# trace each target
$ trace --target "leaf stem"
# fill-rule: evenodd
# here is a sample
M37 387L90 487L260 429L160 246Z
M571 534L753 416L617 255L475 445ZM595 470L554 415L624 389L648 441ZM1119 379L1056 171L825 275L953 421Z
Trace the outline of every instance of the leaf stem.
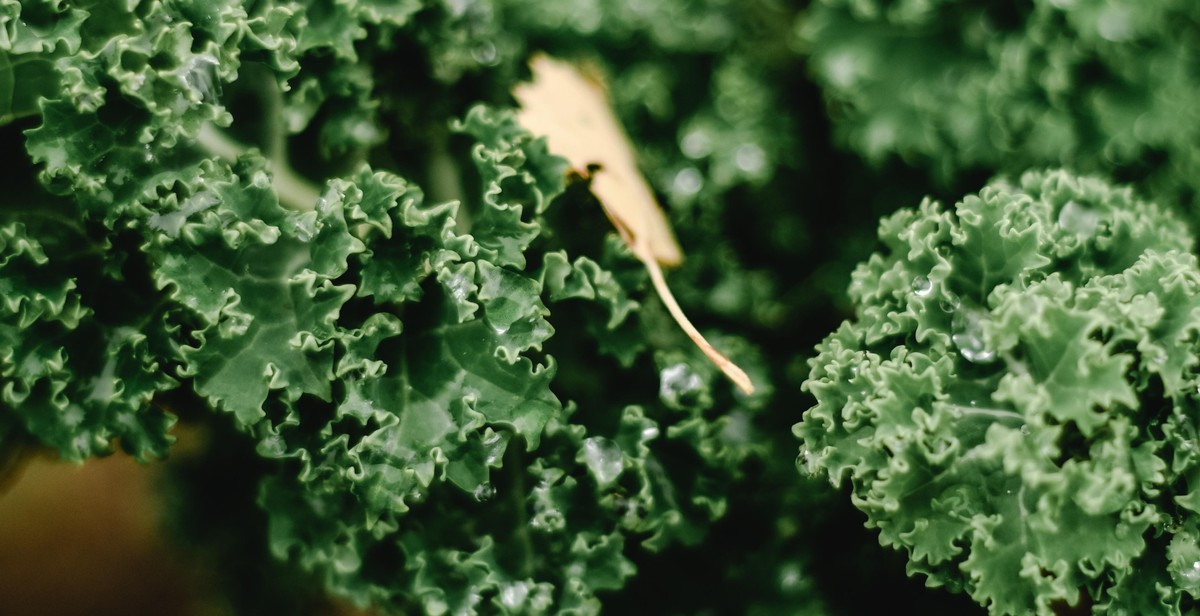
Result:
M738 366L714 348L693 325L677 303L667 284L659 263L653 256L647 258L637 254L650 274L654 286L660 298L676 322L709 359L743 392L748 395L753 393L754 387L748 375Z
M529 531L528 515L525 507L527 502L525 476L526 469L522 447L515 446L513 455L514 459L509 461L509 467L512 474L512 497L514 501L516 520L515 532L522 548L523 557L522 574L527 577L532 577L534 569L534 553L532 541ZM510 443L510 445L523 445L523 443Z
M320 197L319 188L293 171L289 166L278 160L268 159L271 168L272 184L281 205L290 209L301 211L313 210ZM201 147L213 155L231 162L250 150L247 147L232 139L211 125L205 125L200 130L197 140Z

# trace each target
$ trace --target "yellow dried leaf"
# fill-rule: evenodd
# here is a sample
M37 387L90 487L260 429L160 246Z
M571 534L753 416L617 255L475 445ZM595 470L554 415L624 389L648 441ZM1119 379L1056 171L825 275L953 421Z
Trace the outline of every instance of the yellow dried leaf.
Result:
M522 107L518 117L522 125L536 135L546 136L550 151L567 159L570 165L581 175L599 167L591 177L590 188L623 238L638 256L650 255L661 264L672 266L682 262L682 253L666 218L637 167L633 147L610 107L605 89L598 81L590 79L573 66L545 55L538 55L532 59L533 82L516 87L514 95Z
M668 288L661 267L680 264L682 253L663 211L638 168L633 147L611 108L605 88L598 80L589 78L573 65L539 54L530 62L534 80L515 89L514 96L520 104L519 122L534 134L546 137L550 151L565 158L576 173L590 177L590 189L632 252L647 268L655 288L673 318L702 351L744 392L752 393L753 386L745 372L713 348L688 320Z

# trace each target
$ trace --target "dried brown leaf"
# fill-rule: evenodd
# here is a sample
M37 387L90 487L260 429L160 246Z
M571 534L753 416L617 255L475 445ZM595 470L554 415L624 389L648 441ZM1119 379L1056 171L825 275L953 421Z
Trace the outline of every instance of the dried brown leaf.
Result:
M576 173L590 178L590 188L609 218L633 253L647 268L657 292L673 318L701 350L744 392L752 393L753 385L744 371L712 347L688 320L668 288L661 267L678 265L684 257L664 213L638 168L633 146L612 110L605 88L599 80L588 77L575 66L540 54L530 62L534 80L515 89L514 96L521 104L518 121L534 134L546 137L550 151L565 158Z

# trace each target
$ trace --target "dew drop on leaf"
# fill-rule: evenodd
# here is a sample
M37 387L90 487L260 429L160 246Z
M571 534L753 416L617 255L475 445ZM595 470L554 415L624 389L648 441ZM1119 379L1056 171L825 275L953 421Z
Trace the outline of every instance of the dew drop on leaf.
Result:
M672 182L672 191L678 195L685 197L694 195L699 192L703 185L703 179L699 171L692 167L688 167L677 172Z
M486 463L490 466L494 466L502 457L506 448L507 440L501 432L488 432L484 437L482 441L483 446L486 453Z
M707 132L700 130L691 130L680 141L681 151L688 157L694 159L699 159L709 155L712 151L712 142Z
M1195 561L1188 567L1184 567L1180 572L1180 576L1181 580L1187 587L1192 588L1200 587L1200 561Z
M477 502L486 502L495 497L497 490L490 482L485 482L478 485L473 492L473 496Z
M217 59L209 55L197 55L189 59L183 69L183 80L196 102L214 99L216 82L213 74L214 70L219 64Z
M995 352L988 348L984 340L984 332L978 315L971 312L960 312L955 314L952 325L953 329L952 340L959 350L961 356L969 362L981 364L994 362L996 356Z
M780 568L780 577L779 581L781 590L786 593L798 589L803 581L803 577L800 568L794 564L788 564Z
M659 394L664 403L673 408L682 408L691 403L703 387L703 382L699 375L692 371L688 364L678 363L663 369L660 375L660 389Z
M933 284L929 279L923 276L919 276L914 279L912 285L912 293L918 297L926 297L933 291Z
M817 461L808 448L801 448L796 460L796 468L803 474L814 477L818 475L820 471Z
M472 49L472 58L479 64L489 66L496 64L499 56L496 46L492 42L488 41Z
M756 144L747 144L738 147L734 154L735 163L739 169L748 174L756 174L761 172L766 165L766 156L762 148Z
M622 473L624 466L623 453L616 443L604 437L590 437L583 442L583 454L586 465L598 484L605 486L611 484Z
M467 296L469 292L470 282L463 274L460 273L453 276L446 285L455 299L460 300L464 300Z

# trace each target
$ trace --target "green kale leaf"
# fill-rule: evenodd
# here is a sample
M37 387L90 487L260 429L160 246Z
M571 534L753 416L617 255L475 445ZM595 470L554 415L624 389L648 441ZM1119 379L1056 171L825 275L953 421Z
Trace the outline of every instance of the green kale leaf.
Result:
M1058 171L1026 174L1016 181L997 180L948 209L928 199L916 210L903 210L880 224L884 249L859 266L850 288L856 314L820 345L804 387L818 400L794 429L803 442L801 469L851 484L854 504L865 512L883 544L908 551L910 573L927 575L929 584L964 590L994 614L1053 613L1063 605L1091 604L1114 613L1157 613L1195 604L1197 587L1182 548L1196 522L1190 507L1195 429L1191 418L1198 400L1197 345L1200 341L1200 267L1189 251L1193 240L1170 214L1100 180ZM1157 587L1153 596L1132 589Z

